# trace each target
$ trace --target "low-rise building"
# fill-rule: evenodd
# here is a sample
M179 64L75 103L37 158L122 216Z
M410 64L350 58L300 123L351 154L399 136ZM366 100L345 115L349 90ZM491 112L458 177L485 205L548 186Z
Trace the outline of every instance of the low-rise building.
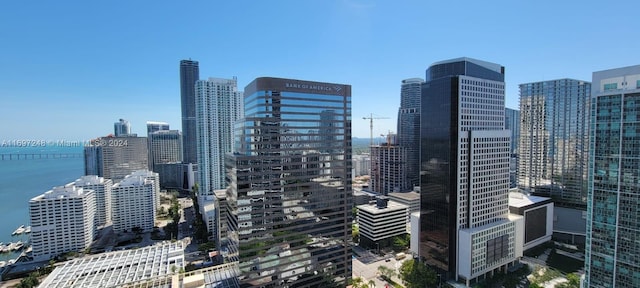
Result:
M393 201L389 201L388 197L381 196L369 204L357 205L358 213L357 222L358 222L360 234L360 245L371 248L377 248L382 245L380 241L385 241L395 236L403 235L407 233L406 228L408 206Z
M131 250L127 250L104 253L80 258L68 261L54 269L43 281L39 287L55 288L70 287L181 287L177 286L152 285L154 279L159 279L173 274L178 275L185 265L184 254L184 245L182 241L167 242ZM130 286L136 282L140 285Z
M509 210L511 214L515 214L523 216L524 220L524 250L527 250L543 243L550 241L553 233L554 205L550 198L537 196L531 196L523 194L519 192L509 192Z

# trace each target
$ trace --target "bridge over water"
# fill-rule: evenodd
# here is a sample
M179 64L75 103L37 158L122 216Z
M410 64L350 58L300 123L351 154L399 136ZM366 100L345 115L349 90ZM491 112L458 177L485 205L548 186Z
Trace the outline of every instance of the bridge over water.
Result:
M84 156L83 153L0 153L0 161L5 160L23 160L46 159L56 159L77 158L81 158Z

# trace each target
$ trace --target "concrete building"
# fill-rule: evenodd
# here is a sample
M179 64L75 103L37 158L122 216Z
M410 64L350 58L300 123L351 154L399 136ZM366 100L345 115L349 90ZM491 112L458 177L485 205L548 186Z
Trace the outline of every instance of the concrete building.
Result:
M360 154L358 155L354 155L353 158L354 176L359 176L370 175L371 166L370 155L368 154Z
M584 219L587 201L587 183L589 127L589 100L592 84L586 81L570 79L558 79L524 84L520 84L520 94L521 134L519 148L518 187L526 193L553 199L556 213L574 217L557 218L558 227L565 226L576 227L570 230L554 228L554 238L564 241L573 240L577 243L584 243L586 227Z
M107 288L116 287L188 287L186 286L173 286L171 281L159 281L165 277L172 279L170 275L177 275L185 268L184 251L184 245L182 241L170 242L166 241L152 246L148 246L135 249L111 252L74 259L57 266L42 282L39 287L56 288L79 287L103 287Z
M395 141L395 135L390 134L387 138L387 142L380 145L371 146L371 169L370 188L374 191L386 195L393 192L405 192L410 191L412 187L407 177L407 165L406 161L407 157L407 148L399 146Z
M140 171L129 175L120 182L116 184L112 188L112 214L113 230L117 232L131 231L138 228L142 231L151 231L155 225L156 210L158 198L158 194L157 185L152 174L156 174L149 171Z
M407 151L405 157L402 161L406 163L403 168L406 179L402 181L407 183L408 187L419 186L419 158L420 152L419 148L420 144L420 109L422 85L425 81L420 78L402 79L401 88L401 101L398 113L397 127L398 145Z
M84 147L85 175L95 175L106 178L111 179L115 182L122 180L127 175L138 170L149 170L148 144L146 137L135 137L131 136L121 137L114 137L108 136L91 140L90 144Z
M32 198L29 202L29 212L31 227L31 234L30 238L33 258L37 260L47 260L64 253L80 251L89 247L93 240L96 229L95 221L96 201L94 191L70 185L55 187L41 195Z
M227 191L229 253L226 257L235 258L240 268L240 284L246 286L282 287L287 286L316 286L328 278L345 287L351 276L351 231L352 213L351 116L351 87L347 85L278 78L257 78L244 89L245 115L236 130L236 150L226 158L229 183Z
M107 179L93 175L82 176L70 184L76 187L94 191L96 208L94 225L99 226L103 226L111 223L111 193L113 182L111 179Z
M198 165L190 163L166 163L164 164L156 164L154 172L159 174L161 189L176 189L182 191L191 191L191 189L195 184L195 176L197 172L195 168Z
M177 130L160 130L148 134L149 152L149 161L152 171L157 172L157 165L162 164L182 162L182 134Z
M638 242L640 233L640 190L638 185L640 178L640 121L640 65L593 72L591 107L591 130L589 152L590 167L588 172L587 223L587 236L585 266L585 287L640 287L640 246Z
M188 60L180 60L180 84L181 106L182 129L183 137L183 161L186 163L197 163L197 149L196 126L196 109L195 84L198 79L199 81L199 63L190 59Z
M510 213L523 216L524 226L524 251L530 249L546 242L551 241L553 226L554 211L553 207L553 203L551 199L546 197L532 196L519 193L516 188L515 191L509 193L509 207Z
M237 88L237 78L231 79L212 78L196 81L195 97L196 105L196 130L197 150L199 195L213 195L213 191L217 189L223 189L227 186L225 182L224 155L232 152L233 142L233 125L242 115L242 93Z
M419 257L432 266L446 279L463 280L467 286L499 269L505 269L522 255L522 235L523 224L521 216L509 214L508 200L509 180L509 162L511 151L510 131L504 129L504 97L504 66L470 58L459 58L435 63L426 70L426 81L423 86L421 108L421 201Z
M419 191L410 191L412 192L398 193L389 193L388 196L390 200L404 205L408 207L407 222L410 222L410 214L416 212L420 212L420 195Z
M360 235L360 245L369 248L377 248L390 246L392 238L396 236L401 236L407 233L406 227L407 225L408 206L392 201L387 197L382 196L377 198L375 202L356 206L358 210L357 222L359 227Z

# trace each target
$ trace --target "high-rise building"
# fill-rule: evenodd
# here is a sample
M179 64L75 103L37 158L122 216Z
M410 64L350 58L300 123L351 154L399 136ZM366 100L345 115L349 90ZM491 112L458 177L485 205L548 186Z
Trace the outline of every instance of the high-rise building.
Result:
M151 167L151 170L156 171L156 166L159 164L176 163L182 161L182 134L177 130L161 130L159 131L153 132L148 135L148 141L149 145L148 149L149 157L149 163Z
M147 136L154 132L161 131L170 130L170 126L168 123L164 122L151 121L147 121L146 123L147 127Z
M520 111L508 108L505 108L505 129L510 130L511 132L511 148L510 171L510 188L514 188L517 187L518 173L518 144L520 137Z
M114 125L114 135L117 137L123 137L131 134L131 127L130 122L124 119L119 119L119 122L115 122Z
M113 184L112 180L94 175L81 176L81 177L71 184L77 187L87 190L93 190L95 195L96 210L95 213L95 220L94 224L97 226L101 226L111 222L111 191Z
M183 146L183 161L186 163L197 163L197 150L196 127L196 111L195 84L198 79L199 81L199 64L197 61L187 60L181 60L180 63L181 112L182 120Z
M406 176L407 170L407 148L398 145L396 139L395 134L389 134L385 143L378 145L371 146L371 171L370 186L373 191L386 195L393 192L404 192L411 191L411 186Z
M85 175L95 175L106 178L111 179L115 182L122 180L127 175L138 170L149 170L148 143L146 137L126 137L102 137L92 140L90 144L84 147Z
M159 192L152 175L140 171L128 176L112 187L112 214L113 230L117 232L132 231L139 229L142 231L151 231L155 225L156 207Z
M586 206L586 195L589 109L588 102L590 95L591 83L585 81L569 79L560 79L523 84L520 85L520 112L521 118L519 152L519 187L525 191L535 195L550 197L554 200L556 206L577 207L584 210Z
M89 247L93 240L96 228L94 224L96 204L93 190L85 189L70 185L57 187L31 199L29 203L29 209L31 228L31 234L30 238L34 260L47 260L64 253L83 250Z
M237 91L237 78L232 79L210 78L206 80L200 80L196 82L196 126L198 173L199 195L213 195L213 190L226 188L225 178L224 161L225 154L232 152L233 142L233 130L234 124L242 115L240 110L242 99L242 92Z
M244 92L245 116L236 128L235 151L226 158L230 183L227 193L229 252L224 258L239 260L240 284L250 286L275 287L318 286L331 279L345 286L351 276L351 211L353 199L351 189L352 176L351 155L351 86L347 85L278 78L257 78L246 87Z
M640 93L640 65L594 72L592 82L590 141L589 154L589 183L587 206L587 238L585 264L585 287L640 287L640 247L638 243L640 235L640 190L638 185L640 177Z
M410 191L414 186L418 186L419 182L420 130L420 103L422 87L424 80L420 78L402 79L401 90L401 102L398 114L397 126L398 144L406 150L405 170L406 180L410 188L406 191L400 191L404 192Z
M504 67L496 64L469 58L459 58L433 64L426 72L426 81L423 87L421 105L421 185L420 190L421 206L419 224L419 257L439 271L446 278L464 279L467 285L475 279L500 268L504 268L522 256L522 242L523 228L522 217L510 214L508 204L510 143L510 131L504 129L504 104L505 98Z
M554 205L554 239L583 244L586 237L586 204L587 192L589 100L591 91L591 83L582 80L566 79L559 79L525 84L520 84L520 109L521 121L518 162L518 186L523 192L534 195L553 198Z
M505 129L511 131L511 154L518 154L518 147L520 135L520 112L521 111L509 108L505 108Z

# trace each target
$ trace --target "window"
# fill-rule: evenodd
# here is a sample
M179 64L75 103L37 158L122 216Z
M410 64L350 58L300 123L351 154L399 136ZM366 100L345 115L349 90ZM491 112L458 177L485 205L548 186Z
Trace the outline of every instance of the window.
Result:
M617 88L617 83L611 83L609 84L604 84L604 91L612 90L616 90Z

